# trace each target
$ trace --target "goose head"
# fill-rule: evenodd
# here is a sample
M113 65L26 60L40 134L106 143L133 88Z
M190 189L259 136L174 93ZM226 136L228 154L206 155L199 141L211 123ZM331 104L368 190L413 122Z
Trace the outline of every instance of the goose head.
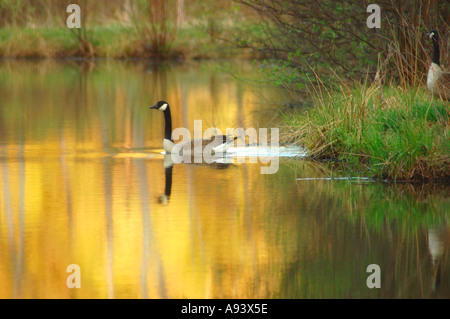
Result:
M158 103L150 107L150 109L156 109L164 112L165 111L168 109L169 109L169 104L167 102L163 101L158 101L160 102L156 102Z
M437 31L436 30L432 30L425 35L428 37L435 43L439 42L439 35Z

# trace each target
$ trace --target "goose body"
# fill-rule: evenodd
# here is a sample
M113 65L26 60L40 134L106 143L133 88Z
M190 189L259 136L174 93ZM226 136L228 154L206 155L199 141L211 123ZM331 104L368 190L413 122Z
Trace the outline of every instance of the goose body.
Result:
M181 143L175 144L172 138L172 125L170 107L168 103L164 101L159 101L158 103L150 107L150 109L156 109L163 112L165 117L165 135L163 141L163 147L166 152L171 154L175 153L184 156L207 153L211 155L225 153L230 146L234 144L236 137L224 135L216 135L211 138L213 139L195 139L186 141Z
M450 72L445 72L441 69L440 62L439 36L437 31L433 30L426 35L432 40L434 49L433 57L432 62L429 69L427 79L427 88L431 91L433 95L438 96L446 100L450 100Z

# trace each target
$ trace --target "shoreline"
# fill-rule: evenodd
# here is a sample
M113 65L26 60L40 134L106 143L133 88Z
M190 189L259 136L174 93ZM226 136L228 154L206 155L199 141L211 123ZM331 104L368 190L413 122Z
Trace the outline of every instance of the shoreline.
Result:
M322 95L312 96L314 107L295 112L281 113L282 138L284 142L307 148L310 153L305 159L331 165L343 165L348 173L356 172L379 181L385 181L391 183L421 183L436 182L446 184L450 184L450 151L449 132L450 114L449 103L434 97L424 87L404 89L391 84L381 88L377 85L354 84L349 90L335 91L328 91ZM384 91L384 97L379 91Z
M443 185L450 186L450 174L443 177L436 178L422 179L418 178L412 179L397 179L383 178L371 177L364 175L365 171L367 174L370 170L364 171L358 170L359 175L351 176L326 177L322 178L308 178L311 180L321 180L340 181L338 180L346 181L346 180L350 181L353 179L361 179L366 182L370 182L375 183L391 185L401 184L406 185ZM305 157L297 159L308 161L322 165L326 166L332 164L338 164L343 162L341 161L336 161L332 159L320 159ZM351 173L351 170L344 170L342 171ZM307 178L303 179L306 181Z
M163 61L180 60L238 59L249 59L260 58L258 54L248 49L243 49L225 41L213 37L200 27L190 26L178 30L175 39L165 43L163 47L151 48L150 40L142 38L133 27L113 24L94 26L85 30L85 35L80 35L65 27L45 27L39 28L27 27L23 28L13 27L7 27L0 29L0 58L72 58L89 59L93 58L132 59L151 59Z

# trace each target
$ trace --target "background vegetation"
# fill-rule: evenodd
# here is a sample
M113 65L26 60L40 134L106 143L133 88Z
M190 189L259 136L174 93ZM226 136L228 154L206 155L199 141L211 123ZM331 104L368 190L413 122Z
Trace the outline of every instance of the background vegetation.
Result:
M189 0L124 0L76 0L65 1L51 0L22 0L16 1L0 0L0 57L95 57L126 58L130 57L149 58L227 58L235 56L238 50L230 43L218 42L218 37L231 38L231 31L235 24L252 16L251 9L241 6L237 9L237 4L227 0L211 1ZM65 10L70 3L80 4L81 9L82 29L68 29L65 24L69 14ZM240 56L247 54L248 50L239 50Z
M381 29L370 29L366 26L368 1L345 0L341 1L324 0L312 2L304 0L221 0L217 1L183 0L80 0L76 1L40 0L0 0L0 57L42 57L69 56L189 58L254 57L265 58L264 68L266 78L276 84L281 84L294 91L302 90L311 77L313 69L319 74L328 76L335 73L348 78L364 79L367 73L373 78L378 73L383 80L394 80L403 85L417 85L423 82L426 75L431 47L425 38L426 31L437 29L441 34L441 48L444 65L448 63L447 58L449 50L448 29L450 21L450 4L444 0L411 1L391 0L381 0L377 2L381 9ZM68 29L65 25L68 14L66 8L69 3L78 3L82 9L82 29Z
M262 52L281 62L280 65L293 68L295 73L288 69L282 81L287 85L305 82L305 74L311 75L311 67L321 74L331 74L335 72L348 78L363 79L368 72L373 78L380 67L389 80L394 79L403 84L416 85L423 82L428 68L428 57L432 47L424 36L430 29L437 29L441 35L441 48L444 65L449 52L448 33L450 18L450 2L443 0L412 1L390 0L382 0L375 2L381 7L381 29L369 29L366 24L368 15L367 6L374 1L359 1L347 0L339 1L325 0L312 2L304 0L238 0L236 1L252 8L259 14L263 22L258 25L264 30L258 33L259 37L242 32L239 43L244 47L249 47Z
M351 167L353 171L359 171L377 179L428 180L445 179L449 177L450 157L450 148L449 123L450 115L448 103L440 100L434 101L430 100L429 92L422 88L409 88L405 90L399 87L382 88L376 84L355 84L351 86L341 82L341 92L332 92L324 87L313 93L315 107L307 111L284 114L283 140L306 146L310 151L310 157L317 159L333 159Z
M311 158L336 160L347 163L355 171L362 171L369 176L392 180L446 180L450 175L449 117L450 111L449 102L434 98L424 87L433 47L425 34L432 29L440 32L441 65L447 65L449 49L448 34L450 18L450 2L437 0L419 1L382 0L377 2L381 9L381 28L369 29L366 24L369 15L366 11L369 1L317 1L313 2L301 0L236 0L258 12L262 20L257 26L262 30L257 33L242 32L237 42L241 47L254 49L270 57L266 62L266 77L285 87L291 99L291 107L305 106L304 87L308 87L314 108L298 108L296 113L284 112L284 140L304 146L309 150Z

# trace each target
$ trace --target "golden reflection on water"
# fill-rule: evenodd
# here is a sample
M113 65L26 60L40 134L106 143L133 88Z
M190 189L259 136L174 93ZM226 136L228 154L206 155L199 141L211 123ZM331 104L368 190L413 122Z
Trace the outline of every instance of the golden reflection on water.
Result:
M203 167L193 170L186 166L175 167L176 185L168 205L162 206L157 200L166 187L162 156L155 152L149 153L148 148L161 148L164 123L159 113L149 111L148 107L161 98L171 102L174 127L184 126L192 130L194 118L204 120L204 131L210 125L223 129L250 122L246 118L261 108L250 89L245 90L228 76L214 72L215 65L204 71L180 66L175 72L152 66L119 64L87 64L82 66L49 62L2 63L2 65L0 93L2 97L2 146L1 190L2 195L0 280L3 284L0 293L1 298L101 298L130 297L147 298L210 297L217 296L213 288L216 262L225 272L229 266L250 268L233 276L249 279L256 262L243 257L253 255L241 254L242 237L256 249L265 242L248 235L240 216L248 203L238 195L243 191L242 177L238 170L216 171ZM78 263L82 272L82 289L68 289L66 266ZM245 296L235 289L231 281L225 280L223 296ZM209 196L198 201L203 195L197 193L206 187ZM263 120L252 115L251 120Z
M448 220L448 187L423 196L401 189L390 190L382 185L296 181L296 177L328 176L331 172L315 164L282 159L279 173L272 175L260 175L260 164L204 165L176 165L164 168L164 156L160 154L164 123L160 113L147 108L162 97L173 105L174 127L182 126L193 130L193 119L203 119L221 129L239 126L268 125L273 116L254 94L253 89L203 66L182 66L159 68L137 64L100 62L80 66L69 63L3 62L0 66L0 134L2 138L0 146L0 298L347 298L444 297L449 295ZM366 287L366 266L377 262L383 269L383 289L371 290ZM78 264L81 270L81 288L68 289L66 282L69 264Z
M262 191L255 180L259 177L258 167L231 168L215 171L208 167L193 168L186 165L176 165L173 169L174 184L168 203L164 206L157 198L165 192L165 177L161 159L157 160L103 158L95 160L56 160L10 163L3 166L1 172L5 213L1 217L1 286L0 297L5 298L129 298L175 298L250 297L270 295L274 282L264 280L255 286L256 278L264 274L271 261L280 258L277 245L266 232L264 203L258 196L247 194L248 187L258 193ZM77 264L81 267L82 289L68 289L66 285L67 274L66 267L70 264Z

